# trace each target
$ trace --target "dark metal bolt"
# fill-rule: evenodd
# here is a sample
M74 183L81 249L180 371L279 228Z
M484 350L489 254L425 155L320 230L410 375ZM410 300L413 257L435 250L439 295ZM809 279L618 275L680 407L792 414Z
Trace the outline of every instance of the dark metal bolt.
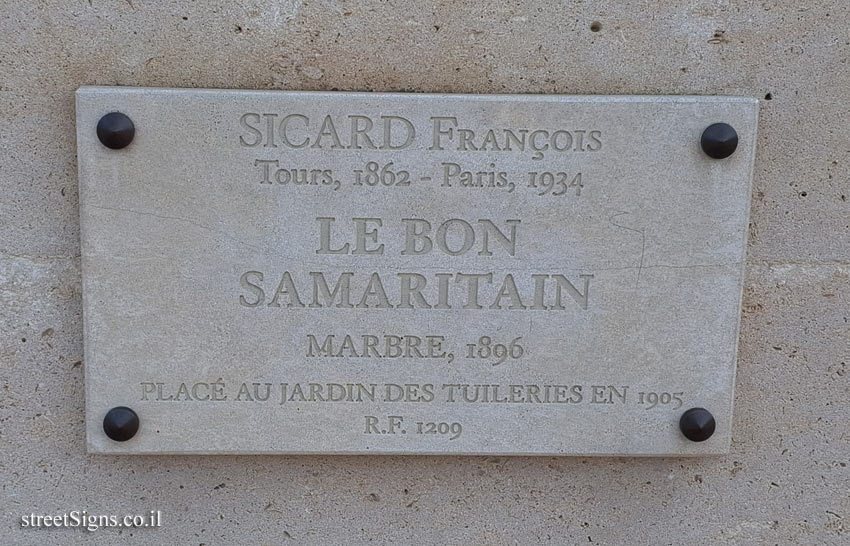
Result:
M130 408L121 406L110 409L107 413L104 419L103 424L104 431L109 438L115 441L122 442L131 439L138 431L140 422L137 414Z
M111 149L121 149L127 146L132 142L135 132L134 124L130 118L121 112L112 112L103 116L99 121L97 125L97 135L102 144Z
M709 156L716 159L722 159L730 156L736 150L738 143L738 135L733 127L725 123L715 123L706 128L702 134L701 139L701 146L704 152Z
M709 411L703 408L693 408L688 410L681 416L679 424L680 429L684 436L690 440L696 442L701 442L710 438L713 434L715 430L716 424L714 417Z

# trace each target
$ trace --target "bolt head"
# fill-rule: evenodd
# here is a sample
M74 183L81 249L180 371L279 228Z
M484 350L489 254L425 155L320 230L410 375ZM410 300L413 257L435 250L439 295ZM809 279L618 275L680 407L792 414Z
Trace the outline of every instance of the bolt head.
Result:
M738 135L734 128L728 124L724 123L715 123L706 128L702 134L701 141L701 146L704 152L709 156L715 159L722 159L730 156L736 150L738 143Z
M97 125L97 135L102 144L111 149L121 149L127 146L132 142L135 132L134 124L130 118L121 112L112 112L103 116L99 121Z
M688 410L681 416L679 424L681 432L685 437L694 442L701 442L710 438L713 434L716 427L716 423L712 414L707 410L703 408L693 408Z
M105 416L103 423L103 427L104 431L109 438L118 442L123 442L128 440L135 436L139 428L140 421L136 412L129 408L121 406L110 409Z

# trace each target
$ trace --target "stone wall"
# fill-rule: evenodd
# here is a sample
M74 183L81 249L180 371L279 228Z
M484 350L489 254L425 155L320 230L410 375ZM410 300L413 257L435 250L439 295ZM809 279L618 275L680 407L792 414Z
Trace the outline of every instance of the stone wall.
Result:
M850 358L850 201L847 91L850 87L850 4L843 1L733 0L368 2L101 0L6 0L0 8L0 353L0 541L4 544L493 544L845 544L850 516L848 365ZM694 459L640 459L524 457L359 457L306 456L116 457L85 454L78 197L75 152L74 92L81 84L262 89L501 93L742 95L761 99L732 446L729 456ZM21 528L22 515L86 510L92 513L130 514L161 510L164 525L157 529L83 531Z

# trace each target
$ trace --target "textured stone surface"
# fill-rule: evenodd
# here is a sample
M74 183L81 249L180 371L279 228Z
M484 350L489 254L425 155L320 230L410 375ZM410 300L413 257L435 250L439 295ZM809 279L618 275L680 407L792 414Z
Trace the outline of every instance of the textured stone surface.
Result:
M77 105L89 447L93 452L285 453L708 454L728 451L757 105L751 98L506 96L282 93L87 87L79 89ZM705 128L719 120L734 124L740 137L736 153L722 161L708 157L698 144ZM93 128L110 111L131 117L139 135L121 151L105 148ZM128 441L114 442L103 433L104 414L115 406L130 406L141 416L142 430ZM720 426L702 442L691 442L679 432L679 417L692 406L710 410Z
M0 28L0 168L2 172L0 247L0 451L0 536L9 544L221 544L435 543L668 544L844 544L850 512L848 401L850 250L846 90L850 4L836 0L807 5L788 0L732 2L671 0L638 2L341 3L112 1L38 2L4 2ZM74 90L90 84L384 91L718 94L761 98L759 132L731 454L703 459L572 459L541 457L120 457L85 455L85 442L77 187L74 130ZM96 532L20 529L20 515L76 508L123 514L162 509L163 528ZM602 22L600 32L589 31L592 21Z

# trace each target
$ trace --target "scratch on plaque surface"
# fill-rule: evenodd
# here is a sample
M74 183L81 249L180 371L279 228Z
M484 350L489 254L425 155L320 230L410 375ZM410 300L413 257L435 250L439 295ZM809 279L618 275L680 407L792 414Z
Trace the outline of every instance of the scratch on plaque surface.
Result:
M190 224L202 229L225 237L257 251L263 251L262 248L232 237L226 233L192 221L190 220L178 217L163 215L131 209L117 208L91 204L83 204L85 206L117 212L124 212L157 218L174 220Z
M609 218L609 222L616 227L635 232L641 235L641 252L639 261L635 288L639 284L641 273L643 269L644 260L646 243L645 228L638 229L622 225L615 222L614 219L620 216L631 214L627 211L619 211L610 217Z

